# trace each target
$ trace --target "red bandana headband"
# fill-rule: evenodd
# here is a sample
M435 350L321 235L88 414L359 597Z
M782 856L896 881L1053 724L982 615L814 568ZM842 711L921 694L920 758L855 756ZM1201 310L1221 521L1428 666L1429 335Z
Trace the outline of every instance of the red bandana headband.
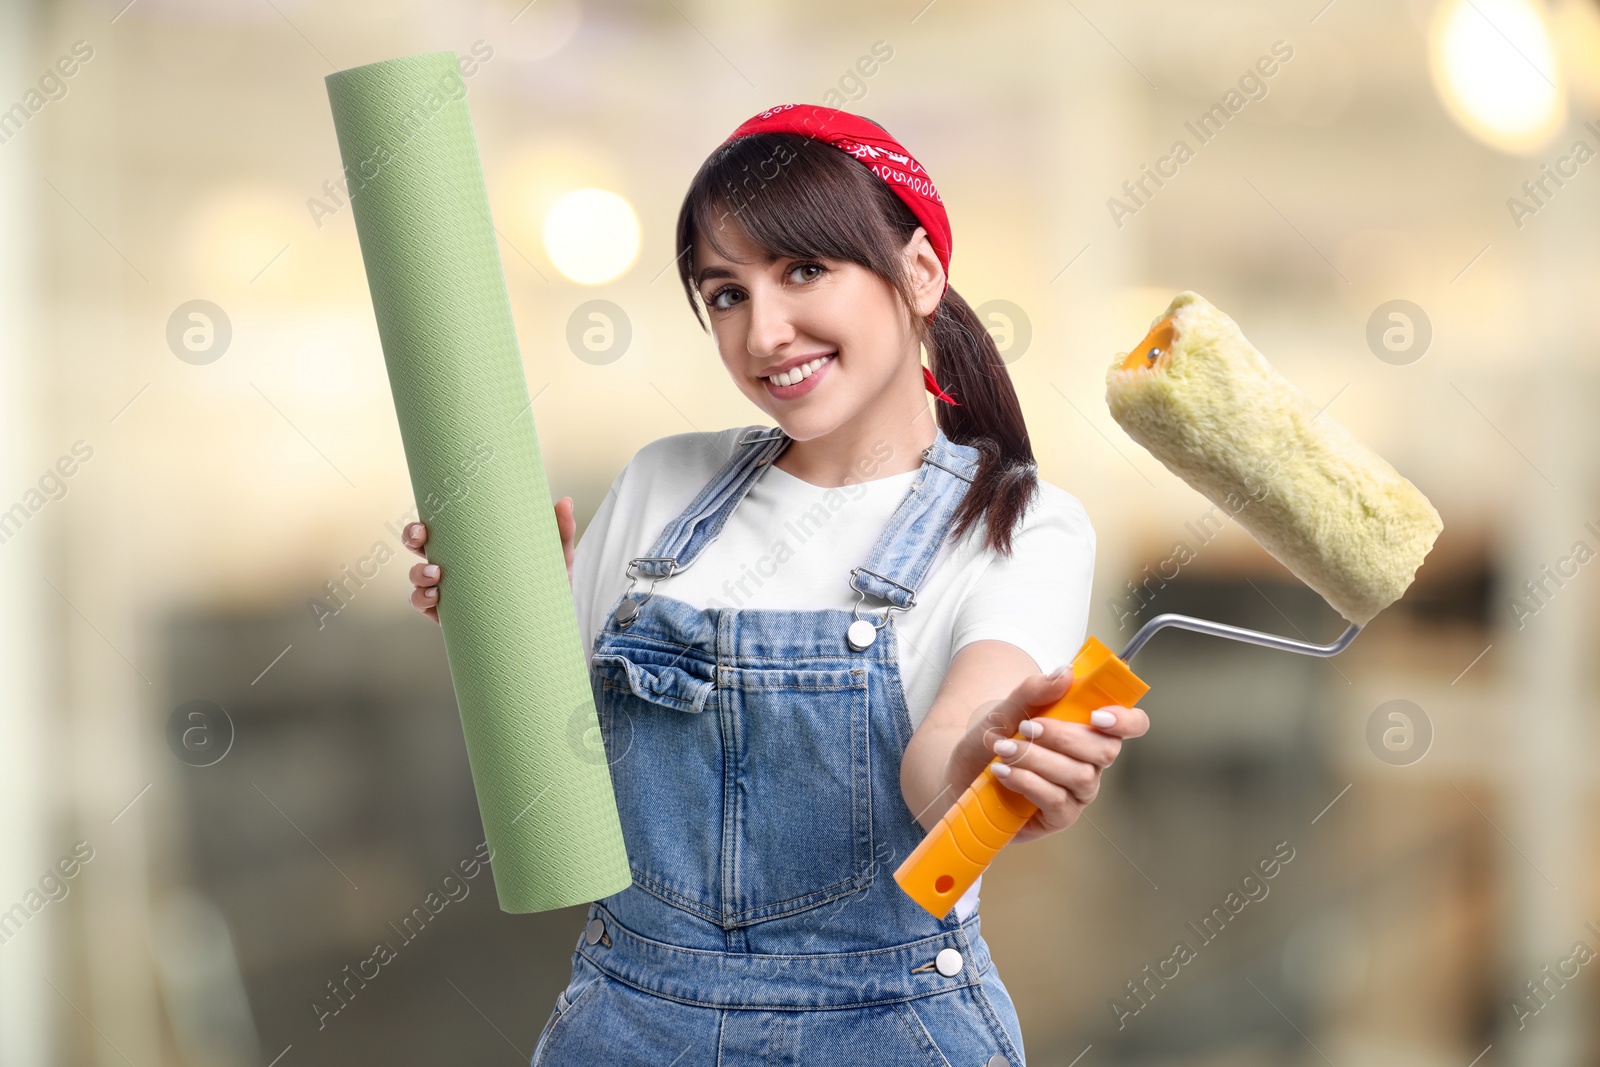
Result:
M764 111L743 122L724 142L724 146L742 137L758 133L793 133L826 143L854 157L888 185L925 228L936 255L945 271L945 290L949 285L948 277L952 238L949 220L939 194L922 166L888 132L869 120L850 113L818 105L784 104ZM959 405L956 400L941 389L928 368L923 368L926 389L942 401Z

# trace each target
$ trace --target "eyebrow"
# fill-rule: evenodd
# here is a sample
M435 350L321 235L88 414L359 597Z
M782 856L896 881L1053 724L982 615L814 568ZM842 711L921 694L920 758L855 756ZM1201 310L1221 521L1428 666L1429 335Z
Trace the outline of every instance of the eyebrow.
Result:
M694 283L697 289L703 285L705 281L718 278L731 279L737 278L735 274L727 268L718 266L709 266L698 272ZM764 263L769 266L781 258L796 258L767 255Z
M702 286L708 280L718 278L726 278L730 279L735 277L732 271L721 267L707 267L700 271L695 282L697 288Z

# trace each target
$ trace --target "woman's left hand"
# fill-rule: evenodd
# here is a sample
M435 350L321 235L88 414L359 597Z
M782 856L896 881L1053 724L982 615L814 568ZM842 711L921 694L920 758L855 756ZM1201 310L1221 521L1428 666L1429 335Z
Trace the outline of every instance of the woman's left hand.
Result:
M997 754L1002 759L993 770L1002 787L1016 791L1039 808L1013 839L1018 842L1030 841L1068 828L1098 793L1102 771L1119 755L1122 739L1144 735L1150 724L1142 709L1108 705L1093 712L1090 725L1047 718L1040 714L1058 702L1070 686L1072 673L1069 667L1057 678L1037 673L1021 682L1007 698L978 716L952 750L947 775L952 797L959 797Z

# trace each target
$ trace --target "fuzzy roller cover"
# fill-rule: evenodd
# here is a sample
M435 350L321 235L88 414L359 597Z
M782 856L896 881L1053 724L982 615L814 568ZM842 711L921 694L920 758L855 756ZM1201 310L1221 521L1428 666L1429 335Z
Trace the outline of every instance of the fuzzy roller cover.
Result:
M1107 374L1107 402L1114 418L1130 436L1211 501L1225 508L1263 547L1351 622L1362 625L1403 595L1442 529L1441 517L1423 494L1392 466L1361 443L1272 368L1229 317L1194 292L1179 293L1136 350L1116 358Z

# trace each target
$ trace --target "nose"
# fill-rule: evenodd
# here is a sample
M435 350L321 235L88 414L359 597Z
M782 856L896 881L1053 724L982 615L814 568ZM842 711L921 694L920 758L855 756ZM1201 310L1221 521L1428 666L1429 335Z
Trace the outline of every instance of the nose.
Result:
M747 298L748 320L747 350L753 356L764 361L770 360L786 345L793 341L795 334L788 305L780 294L769 292L752 292Z

